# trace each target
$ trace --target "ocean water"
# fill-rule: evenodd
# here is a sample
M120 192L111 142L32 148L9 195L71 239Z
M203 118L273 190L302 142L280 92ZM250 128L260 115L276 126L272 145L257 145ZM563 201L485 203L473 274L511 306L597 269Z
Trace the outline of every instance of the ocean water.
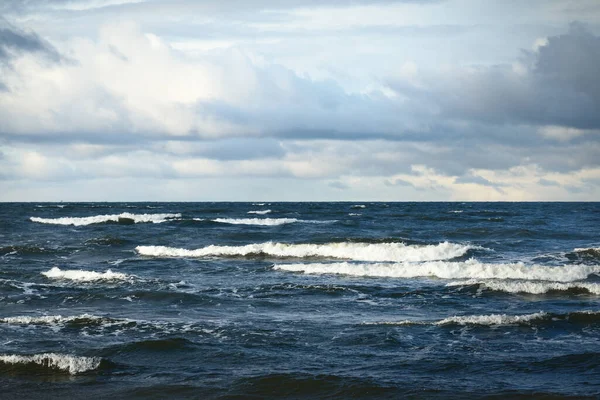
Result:
M600 203L2 203L0 207L0 398L311 398L598 398L600 387Z

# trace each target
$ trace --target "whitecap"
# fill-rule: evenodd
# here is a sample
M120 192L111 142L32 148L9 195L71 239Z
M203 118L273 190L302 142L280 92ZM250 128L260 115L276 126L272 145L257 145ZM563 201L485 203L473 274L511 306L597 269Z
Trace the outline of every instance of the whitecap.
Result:
M307 274L340 274L356 276L371 277L411 278L422 277L432 277L444 279L508 279L554 281L567 282L581 280L587 278L590 274L600 272L600 266L574 265L567 265L560 267L537 265L526 265L522 263L506 264L486 264L473 259L463 262L434 261L419 263L351 263L347 262L335 263L280 264L275 264L273 269L294 272L301 272Z
M546 318L548 314L544 312L532 313L534 314L516 315L501 314L481 315L459 316L454 316L435 322L436 325L447 325L451 324L464 325L510 325L526 323L532 321Z
M0 363L17 365L20 364L35 364L47 368L61 370L73 375L97 369L100 366L101 358L95 357L85 357L53 353L42 353L44 354L24 355L20 355L8 354L0 355Z
M121 273L111 271L110 269L103 273L93 271L79 270L62 270L58 267L54 267L48 271L43 272L40 274L52 279L62 279L83 282L87 282L103 280L126 280L131 278L131 276Z
M112 222L117 222L124 219L131 220L136 223L161 223L176 218L181 218L181 214L134 214L125 212L120 214L100 215L85 217L70 217L50 218L30 217L30 221L47 224L66 225L82 226L101 223Z
M501 314L479 315L453 316L435 321L411 320L372 322L366 322L362 325L392 325L396 326L417 325L435 325L439 326L448 325L474 325L497 326L525 324L537 320L542 320L549 317L548 313L542 311L533 314L515 315Z
M256 218L218 218L213 220L215 222L231 224L251 225L268 226L274 226L288 224L293 223L301 221L294 218L262 218L264 219Z
M347 242L320 244L292 244L268 242L239 246L219 246L213 245L193 250L161 246L136 246L136 251L142 255L158 257L193 257L267 255L277 257L286 257L301 258L320 257L362 261L426 261L450 259L464 255L469 250L476 247L467 245L445 242L435 245L417 246L394 242L388 243L365 243Z
M516 280L512 281L497 281L491 280L487 281L473 280L451 282L446 285L449 286L479 285L484 289L495 291L500 291L510 293L518 293L543 294L554 291L584 290L592 294L600 295L600 284L589 282L547 282L525 281Z
M267 210L253 210L246 212L249 214L265 215L266 214L271 213L271 210L269 209Z

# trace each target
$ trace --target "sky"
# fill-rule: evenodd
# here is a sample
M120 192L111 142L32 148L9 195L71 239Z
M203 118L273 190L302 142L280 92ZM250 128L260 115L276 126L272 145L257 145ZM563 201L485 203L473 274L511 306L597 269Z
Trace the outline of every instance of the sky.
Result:
M600 3L596 0L219 0L1 0L0 5L0 201L600 201Z

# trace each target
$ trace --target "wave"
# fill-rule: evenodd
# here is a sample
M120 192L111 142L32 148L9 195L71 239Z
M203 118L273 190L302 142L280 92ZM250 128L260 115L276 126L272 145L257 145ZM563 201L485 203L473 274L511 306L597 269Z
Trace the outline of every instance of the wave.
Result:
M219 218L212 220L214 222L232 224L270 226L274 226L287 224L299 222L304 223L311 223L318 224L331 223L338 222L335 220L320 221L316 220L302 220L294 218Z
M26 245L12 245L8 246L0 247L0 256L15 255L17 254L24 255L47 254L55 252L57 250L48 249L41 247Z
M30 217L31 221L45 224L66 225L83 226L93 224L105 223L109 222L126 224L131 223L160 223L177 218L181 218L181 214L134 214L125 212L120 214L100 215L85 217L70 217L50 218Z
M71 316L52 315L42 316L21 316L0 318L0 323L11 325L51 325L51 326L68 324L87 325L113 324L118 323L126 323L133 322L130 320L118 320L105 317L101 317L88 314L81 314L83 315Z
M255 210L249 211L246 213L251 214L263 215L266 214L271 213L271 210L269 209L267 210Z
M470 325L497 326L522 325L535 325L552 322L561 321L567 321L573 323L587 324L600 322L600 312L592 311L580 311L563 314L549 313L541 311L536 313L519 315L500 314L478 315L454 316L434 321L412 320L391 321L377 322L365 322L361 325L394 325L398 326L417 325L434 325L438 326L453 325L459 325L463 326Z
M450 282L446 286L462 286L477 285L484 289L512 293L544 294L554 292L566 292L577 293L586 292L592 294L600 295L600 284L589 282L548 282L514 281L489 281L467 280L468 281Z
M600 260L600 247L592 247L588 248L576 248L572 251L577 257L585 259L598 260Z
M251 225L270 226L274 226L288 224L293 223L301 221L294 218L266 218L262 219L258 218L218 218L213 220L215 222L231 224Z
M347 242L320 244L293 244L266 242L267 243L251 244L243 246L217 246L213 245L194 250L159 246L136 246L136 251L142 255L160 257L195 257L218 256L260 256L264 255L278 257L301 258L319 257L366 261L426 261L450 259L462 256L474 246L445 242L435 245L406 245L402 243L365 243Z
M42 353L44 354L24 355L20 355L8 354L0 355L0 362L4 367L11 366L28 366L41 367L45 369L58 370L66 372L73 375L95 370L100 366L102 359L98 357L86 357L63 354L51 353Z
M87 282L103 280L127 280L133 278L130 276L122 273L110 271L110 269L103 273L93 271L79 270L62 270L58 267L54 267L48 271L43 272L40 274L52 279L62 279L83 282Z
M345 262L339 263L280 264L274 265L274 269L295 272L302 272L308 274L339 274L369 277L412 278L421 277L434 277L444 279L509 279L569 282L585 279L591 274L600 272L600 266L576 265L567 265L560 267L555 267L539 265L526 265L521 263L509 264L487 264L481 263L474 259L470 259L465 262L453 262L435 261L416 264L412 263L384 263L362 264Z

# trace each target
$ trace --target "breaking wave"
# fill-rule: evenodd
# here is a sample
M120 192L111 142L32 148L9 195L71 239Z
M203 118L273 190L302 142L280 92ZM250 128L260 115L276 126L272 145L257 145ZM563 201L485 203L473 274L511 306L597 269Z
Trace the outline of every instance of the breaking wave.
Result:
M0 318L0 323L12 325L62 325L71 323L96 325L104 323L113 323L118 322L118 320L86 314L81 314L83 315L71 316L52 315L42 316L21 316Z
M293 223L301 221L294 218L266 218L262 219L258 218L218 218L213 220L215 222L231 224L248 225L274 226L288 224Z
M98 357L84 357L53 353L42 353L44 354L24 355L0 355L0 364L5 367L18 366L26 367L30 366L53 370L59 370L73 375L95 370L100 366L102 359Z
M559 321L567 321L573 323L580 323L587 324L600 322L600 312L592 311L580 311L563 314L558 314L543 312L541 311L536 313L519 315L500 314L478 315L454 316L435 321L413 320L390 321L376 322L364 322L363 325L394 325L398 326L415 325L435 325L439 326L450 325L460 325L464 326L469 325L496 326L519 325L531 325Z
M213 245L193 250L160 246L139 246L135 248L140 255L159 257L195 257L218 256L257 256L264 255L276 257L304 258L319 257L366 261L427 261L451 259L462 256L474 246L445 242L435 245L406 245L402 243L366 243L346 242L322 244L292 244L268 242L242 246L217 246Z
M273 269L294 272L302 272L308 274L340 274L356 276L375 277L409 278L424 277L433 277L445 279L507 279L570 282L587 278L590 274L600 272L600 266L576 265L567 265L560 267L537 265L526 265L522 263L506 264L485 264L473 259L463 262L452 262L436 261L420 263L384 263L362 264L345 262L337 263L276 264Z
M554 292L568 292L575 293L586 292L592 294L600 295L600 283L584 282L549 282L513 281L490 281L468 280L467 281L451 282L446 286L459 286L478 285L482 289L512 293L544 294Z
M318 220L302 220L294 218L219 218L212 220L214 222L230 224L241 225L249 225L270 226L274 226L294 223L298 222L305 223L324 224L338 222L335 220L320 221Z
M272 212L271 211L270 209L266 210L255 210L249 211L246 213L251 214L264 215Z
M129 223L161 223L176 218L181 218L181 214L134 214L125 212L120 214L100 215L85 217L70 217L50 218L30 217L31 221L45 224L66 225L83 226L93 224L105 223L109 222L126 224Z
M103 273L93 271L79 270L62 270L58 267L54 267L48 271L42 272L41 274L51 279L62 279L83 282L87 282L105 280L128 280L132 278L131 276L121 273L111 271L110 269Z

